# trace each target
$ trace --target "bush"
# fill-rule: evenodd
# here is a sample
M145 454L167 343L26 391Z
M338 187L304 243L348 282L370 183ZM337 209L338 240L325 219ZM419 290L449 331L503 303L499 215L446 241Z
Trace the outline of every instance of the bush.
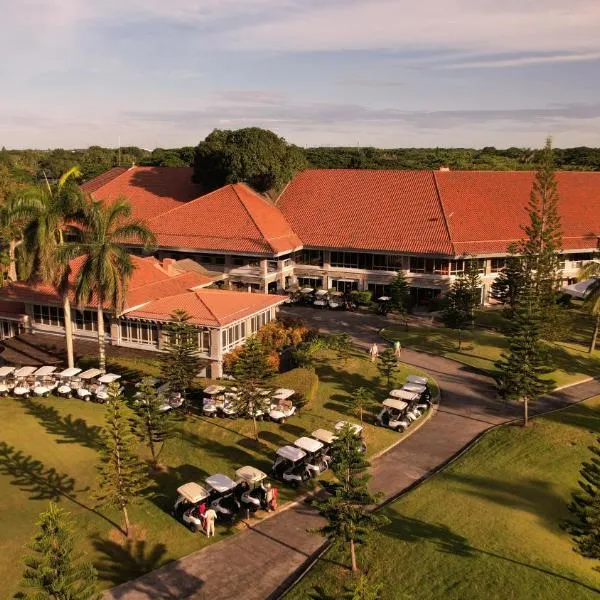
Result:
M360 305L370 305L372 297L372 292L367 290L368 291L363 291L353 290L351 293L351 297L354 302Z
M298 404L305 406L310 404L315 398L318 390L319 383L319 379L315 372L311 370L302 368L295 368L285 373L274 376L270 383L274 387L278 387L287 388L295 390L301 399Z

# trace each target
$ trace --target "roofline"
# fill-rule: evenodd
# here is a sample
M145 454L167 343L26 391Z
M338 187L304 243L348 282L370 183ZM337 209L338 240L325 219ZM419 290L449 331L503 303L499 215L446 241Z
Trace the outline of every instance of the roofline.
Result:
M450 230L449 222L446 213L444 205L437 181L436 172L432 170L432 177L437 200L443 217L445 228L452 251L456 254L456 251Z

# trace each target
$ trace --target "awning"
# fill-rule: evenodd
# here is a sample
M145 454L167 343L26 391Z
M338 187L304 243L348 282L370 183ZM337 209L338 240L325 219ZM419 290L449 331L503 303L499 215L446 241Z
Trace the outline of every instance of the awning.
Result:
M596 280L596 278L591 278L563 287L563 291L573 297L583 299L587 295L589 288Z

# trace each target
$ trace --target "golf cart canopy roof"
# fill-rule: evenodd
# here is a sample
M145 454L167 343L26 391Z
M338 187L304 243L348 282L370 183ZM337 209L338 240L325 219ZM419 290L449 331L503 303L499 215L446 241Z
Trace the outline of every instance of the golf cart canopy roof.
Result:
M307 287L306 288L302 288L300 291L300 293L304 294L308 294L313 292L314 290L313 288Z
M304 451L313 453L318 451L323 448L323 444L319 441L315 439L307 437L301 437L294 442L294 445Z
M189 482L179 487L177 491L179 495L187 500L192 503L197 503L208 497L208 493L206 489L202 486L194 482Z
M407 377L407 383L412 383L420 385L427 385L428 381L428 379L424 377L420 376L412 375Z
M328 293L328 291L323 289L321 290L317 290L315 293L315 295L320 297L322 296L326 296Z
M236 470L235 474L238 480L242 480L251 483L257 483L265 479L267 475L258 469L254 467L250 466L245 466Z
M208 394L209 395L214 395L219 393L227 389L223 386L215 385L211 385L204 389L204 393Z
M281 457L295 462L305 457L306 455L304 451L297 447L287 445L282 447L277 450L277 455Z
M34 372L35 376L46 376L51 374L55 372L57 367L53 366L47 366L47 365L39 368Z
M285 400L289 398L295 394L295 390L283 388L280 388L275 390L273 394L272 398L276 400Z
M102 372L98 369L93 368L85 371L79 375L79 378L82 379L86 380L95 378L102 374Z
M98 379L99 383L105 384L109 384L121 378L121 376L116 374L111 373L107 373Z
M382 296L378 298L378 301L385 302L390 301L391 299L391 297L387 296Z
M15 376L18 377L26 377L33 374L37 369L37 367L28 366L24 366L19 369L15 372Z
M3 366L5 367L0 367L0 377L5 377L9 375L15 371L15 367L7 366Z
M208 486L220 493L226 492L234 488L237 484L231 479L225 475L221 474L216 474L206 478L205 481Z
M72 367L74 368L68 368L60 372L58 375L62 377L73 377L81 373L82 369Z
M325 444L332 444L336 436L330 431L323 429L317 429L311 433L311 436L317 440Z
M395 398L409 402L416 400L418 398L418 394L404 389L394 389L389 392L389 397Z
M354 424L347 421L341 421L337 423L336 423L334 427L336 431L342 430L344 426L349 425L354 433L358 435L362 432L363 428L362 426L358 424Z
M383 401L383 406L387 408L392 408L398 410L403 410L409 405L403 401L396 398L389 398Z
M403 385L402 390L418 394L422 394L427 389L425 385L421 385L414 383L407 383Z
M577 282L573 284L569 285L563 287L562 291L576 298L583 299L588 295L589 290L590 286L596 281L595 277L581 281Z

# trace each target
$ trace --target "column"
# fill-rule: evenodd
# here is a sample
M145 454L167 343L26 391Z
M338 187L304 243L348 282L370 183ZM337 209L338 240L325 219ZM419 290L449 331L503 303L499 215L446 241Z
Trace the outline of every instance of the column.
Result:
M210 329L210 376L214 379L221 377L223 374L222 360L223 356L222 351L221 329Z

